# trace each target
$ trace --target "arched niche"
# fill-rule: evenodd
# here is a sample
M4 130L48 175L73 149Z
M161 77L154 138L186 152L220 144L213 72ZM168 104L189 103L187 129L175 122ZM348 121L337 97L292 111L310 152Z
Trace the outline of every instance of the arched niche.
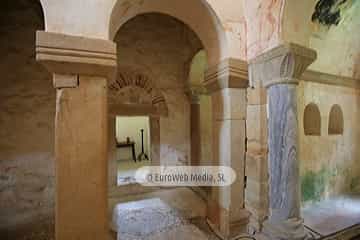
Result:
M321 118L320 111L318 107L315 103L310 103L305 107L303 121L304 129L304 133L305 135L316 136L320 136L321 134Z
M335 104L336 105L333 105L330 111L329 117L328 130L328 134L331 135L342 135L344 130L344 124L343 113L341 108L339 105Z
M228 45L224 29L216 14L205 0L193 0L189 1L179 0L174 0L169 4L168 0L154 0L148 1L140 0L128 1L118 0L114 5L110 19L109 35L109 39L114 39L121 26L131 19L139 15L147 13L158 13L167 15L177 19L185 24L197 34L203 45L207 54L208 62L210 66L215 65L222 60L228 57Z

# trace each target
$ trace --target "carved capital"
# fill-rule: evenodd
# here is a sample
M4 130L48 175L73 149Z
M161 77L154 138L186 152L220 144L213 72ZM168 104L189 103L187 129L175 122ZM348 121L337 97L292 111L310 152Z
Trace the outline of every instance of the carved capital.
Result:
M36 60L40 62L51 72L55 74L74 75L82 74L86 75L103 76L107 78L113 78L115 75L117 63L116 50L116 45L114 42L105 40L80 37L41 31L37 31L36 36Z
M185 93L188 97L192 105L193 104L199 104L200 102L200 95L206 95L208 94L206 88L202 85L191 85L193 86L188 86L186 90L185 89Z
M238 59L229 58L224 60L217 65L212 67L208 68L205 74L205 82L204 84L206 88L210 93L221 89L228 88L248 88L248 66L246 62Z
M249 62L250 82L252 82L256 79L261 81L265 87L269 87L275 84L298 84L300 78L303 73L310 64L315 60L317 56L316 51L296 44L290 43L285 43L266 52L250 61Z

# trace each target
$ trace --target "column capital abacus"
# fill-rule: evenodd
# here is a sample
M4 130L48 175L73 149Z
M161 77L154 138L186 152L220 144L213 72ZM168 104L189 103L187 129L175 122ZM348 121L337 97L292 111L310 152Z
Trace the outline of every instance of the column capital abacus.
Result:
M207 69L205 75L205 80L204 84L209 93L210 93L226 88L248 88L248 67L247 62L239 59L229 58L222 61L218 64Z
M54 80L54 84L55 88L74 87L78 84L78 75L84 75L105 77L109 79L115 76L117 65L116 45L114 42L106 40L81 37L42 31L36 31L36 60L44 65L47 69L47 70L55 75ZM67 77L58 77L61 75L66 76Z
M249 70L250 82L254 79L259 79L263 84L267 88L275 84L298 84L301 76L308 66L315 60L317 56L316 51L293 43L284 43L264 53L249 61Z

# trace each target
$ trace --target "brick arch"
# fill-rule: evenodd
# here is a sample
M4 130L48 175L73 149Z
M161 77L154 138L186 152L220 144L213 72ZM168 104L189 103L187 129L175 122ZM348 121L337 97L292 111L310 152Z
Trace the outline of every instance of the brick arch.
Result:
M109 90L111 94L116 96L119 92L131 87L138 88L142 90L142 94L146 94L151 100L151 105L154 106L160 116L168 116L168 109L165 98L161 91L156 87L153 80L146 74L135 71L119 70L117 75L115 79L109 84Z

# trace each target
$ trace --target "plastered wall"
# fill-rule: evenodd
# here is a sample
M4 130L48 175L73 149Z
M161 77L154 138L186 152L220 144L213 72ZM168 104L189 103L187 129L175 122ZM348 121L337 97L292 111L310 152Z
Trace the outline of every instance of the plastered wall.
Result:
M53 153L54 131L55 101L55 91L52 86L51 77L42 66L36 63L34 54L35 42L35 31L43 28L41 8L32 2L28 1L15 1L4 5L0 9L0 51L1 55L0 62L1 81L0 96L0 208L0 239L3 233L3 229L12 229L15 225L19 228L29 223L36 224L38 220L51 214L54 202L54 160Z
M300 153L299 151L303 203L310 201L316 201L331 196L349 193L358 193L360 190L360 169L359 165L360 157L359 145L360 141L360 132L358 127L358 123L360 118L359 105L359 90L347 87L327 85L318 83L302 81L299 86L298 99L300 138ZM317 105L320 111L321 121L321 136L306 136L304 133L304 127L303 120L305 106L310 103L313 103ZM338 104L342 109L344 120L344 130L342 135L328 135L328 128L329 116L331 108L334 104Z
M140 154L142 150L141 131L139 130L143 129L144 131L143 135L144 145L144 152L150 157L150 132L149 121L150 121L148 117L140 116L134 116L130 117L116 117L116 135L117 141L122 142L126 142L128 136L131 141L135 142L135 153L137 157ZM132 154L130 146L129 148L117 148L117 160L127 160L132 159Z
M344 76L358 78L360 77L360 43L359 39L360 35L360 14L359 16L360 8L360 2L355 0L348 0L338 8L339 14L338 24L335 23L326 25L315 21L311 26L312 28L312 33L310 39L310 47L316 50L318 55L317 61L310 66L311 69L322 72L326 72L332 74Z

